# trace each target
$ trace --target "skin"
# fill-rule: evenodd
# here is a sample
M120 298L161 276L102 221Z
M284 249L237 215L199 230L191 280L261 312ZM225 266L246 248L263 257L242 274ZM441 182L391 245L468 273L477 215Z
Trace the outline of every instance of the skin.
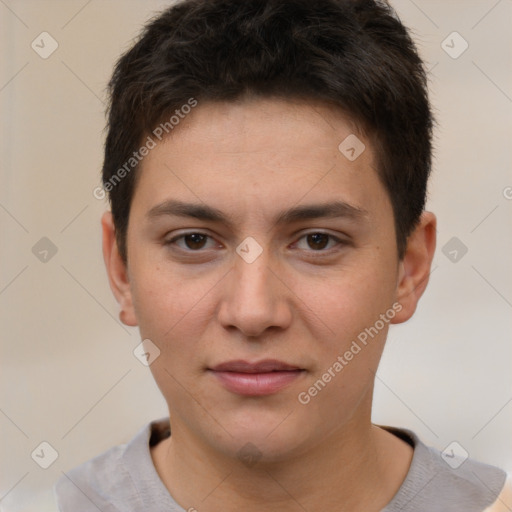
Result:
M428 282L435 246L436 218L427 211L408 241L405 257L398 259L392 206L375 170L371 143L342 112L324 104L255 98L237 103L199 104L168 137L145 157L132 203L127 236L128 264L120 259L110 212L103 215L103 250L111 287L121 307L120 317L126 325L139 326L142 339L149 339L162 351L150 368L170 410L172 436L151 449L156 471L177 502L186 510L192 507L202 512L224 510L269 511L334 510L376 512L389 503L406 476L414 452L408 444L370 422L374 379L387 335L388 324L305 406L296 399L324 374L360 334L398 302L402 309L389 323L400 323L410 319ZM278 393L261 397L240 396L225 389L206 368L231 360L261 361L270 357L304 368L300 377ZM354 218L347 216L311 218L285 223L275 222L276 215L286 209L341 200L364 213ZM218 208L232 223L161 214L150 216L148 212L170 199ZM354 162L347 159L337 147L349 134L356 134L367 148ZM264 250L254 262L246 263L235 250L250 235ZM249 442L256 447L260 458L255 465L244 464L237 452ZM183 238L168 243L180 234L202 232L211 238ZM320 236L321 244L306 236L321 232L335 238Z

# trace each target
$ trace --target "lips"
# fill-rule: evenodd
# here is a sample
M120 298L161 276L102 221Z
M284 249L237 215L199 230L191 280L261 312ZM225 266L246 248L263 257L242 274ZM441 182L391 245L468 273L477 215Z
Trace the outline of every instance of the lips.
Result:
M300 370L298 366L293 366L277 360L272 360L268 359L255 363L251 363L241 360L232 361L223 363L212 368L213 371L247 373L263 373L279 371L291 371Z
M274 394L283 389L302 376L305 370L293 365L288 364L277 360L265 360L258 362L251 363L243 360L238 360L222 363L211 368L209 370L227 390L238 395L251 396L261 396Z

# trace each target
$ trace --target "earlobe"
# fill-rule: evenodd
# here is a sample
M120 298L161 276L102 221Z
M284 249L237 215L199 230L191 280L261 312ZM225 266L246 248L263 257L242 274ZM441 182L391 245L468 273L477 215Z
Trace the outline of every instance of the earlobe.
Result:
M131 287L129 279L127 266L121 257L119 252L115 234L115 229L111 212L108 211L103 214L101 222L102 226L103 248L103 255L110 285L116 299L119 303L121 308L120 315L120 319L125 325L132 326L138 325L133 306Z
M400 312L393 319L392 323L401 323L406 321L411 318L415 311L418 303L425 290L428 283L436 245L436 218L434 214L430 212L424 212L421 217L417 227L408 238L406 251L404 257L399 264L399 269L397 287L397 302L401 304L402 308Z

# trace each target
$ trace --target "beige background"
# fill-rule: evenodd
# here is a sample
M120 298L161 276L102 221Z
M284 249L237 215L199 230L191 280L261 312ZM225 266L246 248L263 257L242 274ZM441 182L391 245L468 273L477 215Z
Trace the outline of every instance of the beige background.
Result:
M1 377L0 414L1 442L0 511L42 510L42 498L62 471L132 437L143 424L166 414L165 405L147 369L131 353L140 340L137 331L119 324L117 305L109 290L101 256L99 218L106 205L93 197L102 160L105 86L116 58L129 45L147 19L170 2L163 1L61 0L0 0L0 75L1 135L0 241ZM512 470L512 322L512 278L510 267L512 248L512 86L512 4L509 0L453 1L393 1L402 20L410 27L430 70L431 94L437 117L435 170L430 190L429 208L439 216L438 248L431 283L412 322L392 328L377 380L374 422L412 428L428 443L442 449L455 440L474 458ZM42 59L30 46L42 31L48 31L60 46L48 59ZM46 471L32 460L31 453L44 440L60 454ZM455 30L470 44L457 59L450 57L440 45ZM42 237L48 237L59 251L44 264L31 251ZM454 236L468 247L468 252L454 264L441 249ZM460 42L452 37L447 43L460 50Z

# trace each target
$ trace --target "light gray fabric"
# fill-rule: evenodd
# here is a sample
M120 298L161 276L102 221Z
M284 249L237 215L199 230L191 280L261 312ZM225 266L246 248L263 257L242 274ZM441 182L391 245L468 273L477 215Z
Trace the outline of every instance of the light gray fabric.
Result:
M129 443L115 447L64 474L58 481L55 488L59 510L63 512L130 512L182 512L185 510L175 502L160 479L152 462L149 446L152 431L163 432L165 428L165 420L159 420L143 427Z
M115 447L64 474L54 486L60 512L186 512L173 499L160 479L152 462L149 446L169 435L169 419L161 419L143 427L129 443ZM408 430L389 427L382 427L410 443L414 448L412 463L406 478L395 496L382 512L481 512L495 501L506 481L506 473L501 469L468 459L457 469L453 469L443 460L439 451L423 444L414 433Z
M481 512L495 501L505 484L507 474L502 469L475 461L467 458L457 469L453 469L443 460L440 451L427 446L410 430L387 427L382 427L404 439L409 438L415 448L412 463L406 478L395 496L381 512Z

